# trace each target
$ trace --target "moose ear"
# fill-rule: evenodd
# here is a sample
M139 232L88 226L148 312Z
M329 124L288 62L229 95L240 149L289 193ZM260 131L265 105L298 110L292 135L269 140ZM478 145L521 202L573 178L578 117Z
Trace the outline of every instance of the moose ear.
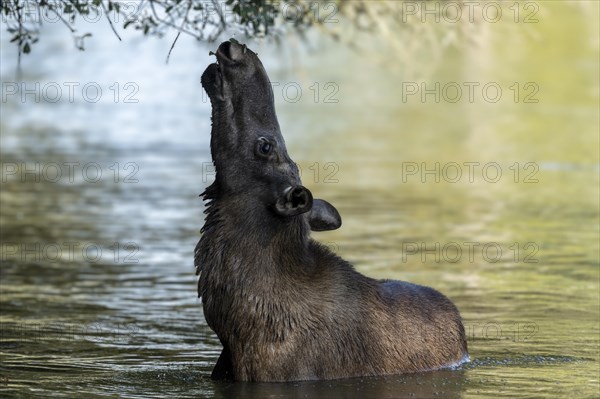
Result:
M326 231L338 229L342 224L341 216L335 207L326 201L319 199L315 199L313 202L313 206L308 216L309 223L312 231Z
M302 214L310 211L313 205L313 198L311 192L303 186L295 186L297 187L292 187L282 196L278 199L274 207L275 212L281 216L287 217Z

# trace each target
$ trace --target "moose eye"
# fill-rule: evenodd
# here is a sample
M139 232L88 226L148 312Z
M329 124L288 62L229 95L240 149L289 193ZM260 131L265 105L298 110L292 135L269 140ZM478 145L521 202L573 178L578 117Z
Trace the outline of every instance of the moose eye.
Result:
M272 150L273 146L273 145L264 138L260 138L257 145L257 150L259 154L259 155L266 156L270 154Z
M261 144L260 149L261 153L266 155L270 152L272 147L270 143L266 142L265 142Z

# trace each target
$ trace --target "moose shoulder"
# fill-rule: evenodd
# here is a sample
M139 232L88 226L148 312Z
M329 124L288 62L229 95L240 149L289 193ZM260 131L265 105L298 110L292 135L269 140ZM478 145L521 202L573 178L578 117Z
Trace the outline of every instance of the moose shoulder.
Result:
M394 374L429 370L452 366L467 359L467 345L459 312L447 298L433 289L400 281L376 280L358 273L350 264L310 238L310 232L335 229L341 227L341 218L333 205L321 199L314 199L310 191L302 186L297 167L288 155L276 116L270 81L257 55L245 46L225 41L216 51L217 63L211 64L202 75L202 84L211 99L212 113L211 152L216 171L215 180L202 195L207 202L205 223L195 253L196 270L200 276L198 286L207 323L215 331L224 348L213 372L213 378L229 378L245 381L286 381Z

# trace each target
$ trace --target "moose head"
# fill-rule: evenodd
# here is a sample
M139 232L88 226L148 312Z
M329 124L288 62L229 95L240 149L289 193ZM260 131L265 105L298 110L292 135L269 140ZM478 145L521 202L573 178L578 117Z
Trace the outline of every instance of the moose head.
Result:
M251 212L258 218L265 221L275 228L292 224L301 224L307 221L312 231L335 230L341 226L341 218L336 209L326 201L313 198L312 194L301 182L298 167L288 154L275 111L273 91L265 69L256 54L244 45L229 41L221 44L216 52L217 62L208 66L201 78L202 85L210 97L212 108L211 154L216 170L216 177L211 196L218 198L228 197L237 199L238 211Z

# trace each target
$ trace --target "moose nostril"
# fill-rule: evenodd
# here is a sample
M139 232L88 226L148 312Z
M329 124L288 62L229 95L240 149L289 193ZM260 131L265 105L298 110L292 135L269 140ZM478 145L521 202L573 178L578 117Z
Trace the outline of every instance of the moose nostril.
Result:
M228 58L232 58L230 56L230 49L231 43L229 42L225 42L220 45L221 52L222 54Z

